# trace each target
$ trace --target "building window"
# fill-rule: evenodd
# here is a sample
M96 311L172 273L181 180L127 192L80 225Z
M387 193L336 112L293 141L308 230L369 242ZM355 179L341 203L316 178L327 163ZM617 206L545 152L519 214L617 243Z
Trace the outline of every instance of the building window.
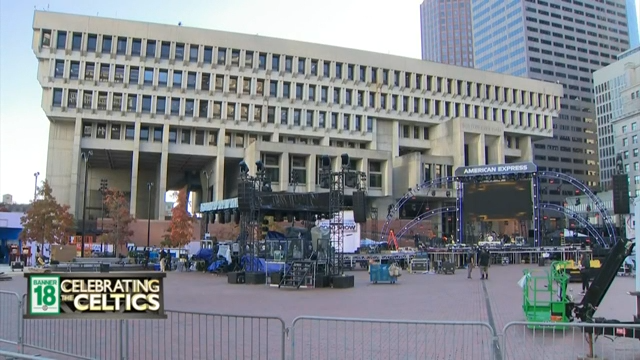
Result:
M256 105L254 107L254 121L258 122L262 122L262 106Z
M87 90L83 91L83 109L91 109L92 105L93 93L92 91L85 91Z
M114 80L114 82L119 83L123 83L124 79L124 74L125 72L124 65L117 65L115 69Z
M313 127L313 110L306 110L306 126L309 127Z
M73 33L72 40L72 50L78 51L81 50L82 46L82 34L80 33Z
M153 69L147 69L147 67L144 71L144 84L147 85L152 85L153 83L154 73Z
M87 40L87 44L86 48L87 52L95 52L97 48L97 35L93 34L89 34Z
M125 139L128 140L133 140L135 136L135 127L132 125L127 125L125 129Z
M264 165L266 177L273 183L280 183L280 155L276 154L262 154L261 159Z
M138 84L139 82L139 71L140 71L138 67L130 67L129 70L129 84ZM86 74L85 77L86 79Z
M243 78L243 84L242 93L246 95L249 95L251 92L251 79L249 78Z
M67 33L64 31L58 31L57 33L57 37L56 48L59 49L65 49L66 47Z
M222 103L220 102L214 102L213 111L213 117L217 119L220 119L221 117L221 113Z
M191 44L189 47L189 52L190 52L189 56L189 60L191 63L195 63L198 61L199 55L199 45Z
M117 44L117 48L116 50L117 54L123 55L126 54L127 48L127 43L128 41L126 37L118 37Z
M218 51L218 55L217 64L220 65L225 65L226 63L226 49L224 48L219 48Z
M318 114L318 127L321 128L325 128L326 126L326 112L322 111L321 110Z
M207 100L199 100L199 109L198 114L199 112L199 117L206 118L208 117L208 107L209 101Z
M267 55L264 53L260 53L259 56L259 63L258 68L262 70L264 70L266 69L267 61Z
M372 131L373 133L373 118L369 117L367 117L367 132L371 133Z
M311 75L317 76L318 74L318 61L316 60L311 60L311 66L310 71Z
M187 81L187 88L190 89L195 89L197 80L197 74L194 72L188 72Z
M158 82L158 86L162 87L166 87L168 84L168 76L169 74L167 69L160 69L159 71Z
M193 99L186 99L185 104L185 116L189 117L193 117L194 116L195 104L195 100Z
M280 67L280 55L273 54L272 57L272 71L279 71Z
M289 176L290 176L289 183L306 184L307 182L306 157L299 155L290 155L290 168L291 170Z
M305 74L305 66L306 60L303 58L299 58L298 61L298 67L297 72L300 74Z
M180 71L174 70L173 75L173 79L172 83L173 87L180 88L182 87L182 71Z
M373 161L369 160L369 172L368 176L369 180L369 188L382 188L382 163L379 161Z
M184 58L185 45L180 43L177 43L175 47L175 60L181 61L185 59Z
M267 117L267 123L271 123L271 124L275 123L275 107L270 106L269 108L268 106Z
M235 110L236 104L234 103L228 103L227 106L227 119L234 120L235 118Z
M139 139L142 141L149 141L149 128L145 126L140 128L140 134Z
M290 99L291 85L289 82L284 82L283 85L283 93L282 97L285 99Z
M59 88L55 88L53 92L53 106L56 107L60 107L62 106L63 96L63 90Z
M156 114L163 115L166 113L166 101L167 103L166 97L162 96L163 97L158 96L156 100Z
M151 96L145 95L144 95L142 99L142 112L145 113L150 113L151 111L151 105L152 101Z
M92 137L93 131L93 127L91 123L83 123L83 130L82 137Z
M301 84L296 84L296 99L298 100L302 100L303 98L303 85Z
M141 39L133 39L132 43L132 47L131 54L134 56L139 56L141 55L142 41Z
M180 98L171 98L171 115L179 115L180 113Z
M230 77L229 86L229 92L233 93L237 93L238 82L238 78L236 77Z
M107 109L108 95L106 92L99 92L98 95L98 102L97 106L98 110L105 110Z
M338 114L336 113L331 113L331 129L338 129Z
M117 124L111 124L110 135L110 139L113 140L121 140L121 125Z
M162 127L155 127L153 131L153 138L154 142L162 142L163 135L163 131Z
M285 59L285 72L290 73L292 72L293 68L293 58L289 56L286 56Z
M217 146L218 133L215 131L209 131L208 134L208 145L211 146Z
M203 130L196 130L195 135L195 145L204 145L205 135L205 131Z
M180 144L190 144L191 142L191 130L189 129L182 129L181 134Z
M103 35L102 44L102 52L108 54L110 54L112 49L112 38L111 36Z
M68 92L67 105L68 108L76 108L77 106L78 90L69 90ZM115 100L115 94L114 96L114 102ZM121 109L117 109L115 110L119 110Z
M293 125L296 126L300 126L301 124L301 110L299 109L294 109L293 114Z
M64 75L64 70L65 64L64 60L56 60L55 62L55 66L54 77L57 78L62 78Z
M110 73L110 64L101 64L100 67L100 81L105 82L109 81ZM153 81L153 72L151 72L151 78ZM145 71L145 75L146 77L146 73Z
M207 45L204 49L203 58L204 63L209 64L211 64L213 61L213 48L208 46Z
M223 91L224 87L224 76L222 75L216 75L215 80L215 90L218 91Z
M253 68L253 59L254 53L250 51L246 51L245 56L245 61L244 66L248 68Z
M129 111L133 112L137 111L137 95L133 94L129 94L128 96L127 94L127 111Z
M169 59L171 50L170 42L164 41L162 43L161 41L160 58L163 59Z
M171 128L169 132L169 142L172 143L176 143L177 141L177 130L172 128Z
M239 66L240 52L240 50L234 50L236 49L232 50L231 63L234 66Z
M147 58L155 58L156 54L156 41L154 40L147 40L146 43L146 52L145 54Z
M240 119L243 120L247 121L248 120L249 112L249 105L245 104L242 104L240 108Z

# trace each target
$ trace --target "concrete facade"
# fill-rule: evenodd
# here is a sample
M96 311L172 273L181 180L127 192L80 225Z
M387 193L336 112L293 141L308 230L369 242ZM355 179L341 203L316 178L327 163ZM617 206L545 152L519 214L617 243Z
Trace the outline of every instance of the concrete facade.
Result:
M620 59L617 63L622 65L625 86L619 92L621 110L619 116L613 120L613 130L615 149L616 153L621 153L623 158L624 170L629 176L629 188L630 192L629 197L635 197L640 196L640 51L634 54Z
M452 173L457 166L531 161L533 141L553 136L553 122L560 108L561 86L551 83L370 52L264 37L184 27L35 11L33 50L39 61L38 78L43 88L42 107L51 121L47 172L55 197L77 214L82 200L84 169L81 152L93 151L88 163L88 219L98 217L101 198L99 190L101 179L129 194L132 213L138 218L165 219L165 191L186 187L198 193L196 200L220 200L235 196L240 159L252 166L258 158L263 161L275 191L291 189L290 174L295 170L301 178L296 191L317 191L318 156L326 154L338 159L341 153L349 153L354 167L368 174L368 193L377 207L382 209L420 182Z
M619 60L593 73L596 116L598 133L598 137L600 176L601 185L602 189L610 189L611 185L611 178L615 171L615 155L620 151L615 148L623 144L616 144L616 139L613 123L622 116L624 111L623 106L624 101L623 92L629 85L630 78L627 68L629 66L633 67L633 64L640 64L640 48L636 48L623 53L618 56ZM630 159L628 153L626 160Z
M471 0L424 0L420 6L421 41L422 59L424 60L468 67L473 67L473 51L471 5Z
M629 48L629 36L627 24L626 0L601 1L597 0L573 1L561 1L488 0L474 2L472 7L474 50L474 59L476 68L549 81L557 82L565 88L559 119L554 124L554 138L535 143L534 160L540 169L562 172L578 178L591 188L599 189L597 130L593 97L592 73L616 60L616 55ZM545 195L545 201L561 204L567 194L558 193Z

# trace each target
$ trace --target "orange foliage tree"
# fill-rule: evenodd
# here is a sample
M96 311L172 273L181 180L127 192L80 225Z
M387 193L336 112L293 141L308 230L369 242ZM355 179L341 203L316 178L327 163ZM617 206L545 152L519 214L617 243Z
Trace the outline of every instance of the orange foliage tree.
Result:
M23 241L31 240L40 242L42 244L47 243L68 244L70 239L75 233L73 216L69 212L69 206L65 205L60 205L52 194L52 190L46 179L37 192L37 199L32 202L31 206L21 218L21 222L23 229L20 234L20 239Z
M172 209L172 215L170 224L166 234L164 243L174 247L181 247L190 242L193 238L193 225L195 221L195 217L191 216L187 209L188 205L187 193L184 189L179 191L177 198L176 205Z
M129 202L122 191L111 189L106 189L104 197L104 207L111 221L105 224L105 233L100 237L100 241L108 244L112 244L116 253L119 246L125 245L130 239L133 232L129 227L131 223L136 221L130 213L130 207Z

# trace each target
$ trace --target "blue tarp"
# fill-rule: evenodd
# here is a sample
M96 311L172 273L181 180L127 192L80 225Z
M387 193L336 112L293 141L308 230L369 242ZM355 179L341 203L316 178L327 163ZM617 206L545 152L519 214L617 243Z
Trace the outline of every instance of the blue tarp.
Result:
M227 265L227 264L226 260L222 259L221 259L211 263L207 269L209 272L213 272L222 267Z
M273 231L269 231L266 236L266 240L282 240L282 241L286 240L286 238L284 234L279 232Z
M265 270L267 274L275 273L286 269L286 265L278 263L267 263L265 259L261 258L255 258L251 259L250 255L244 255L241 260L241 265L246 271L265 272Z

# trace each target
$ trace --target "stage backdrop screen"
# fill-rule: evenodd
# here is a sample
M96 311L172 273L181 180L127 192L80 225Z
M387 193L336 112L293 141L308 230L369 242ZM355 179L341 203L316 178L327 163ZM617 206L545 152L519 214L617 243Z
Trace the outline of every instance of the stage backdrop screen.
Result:
M464 183L463 211L464 221L481 221L507 219L532 220L533 210L532 193L530 180L524 180L520 181L510 181L475 183Z

